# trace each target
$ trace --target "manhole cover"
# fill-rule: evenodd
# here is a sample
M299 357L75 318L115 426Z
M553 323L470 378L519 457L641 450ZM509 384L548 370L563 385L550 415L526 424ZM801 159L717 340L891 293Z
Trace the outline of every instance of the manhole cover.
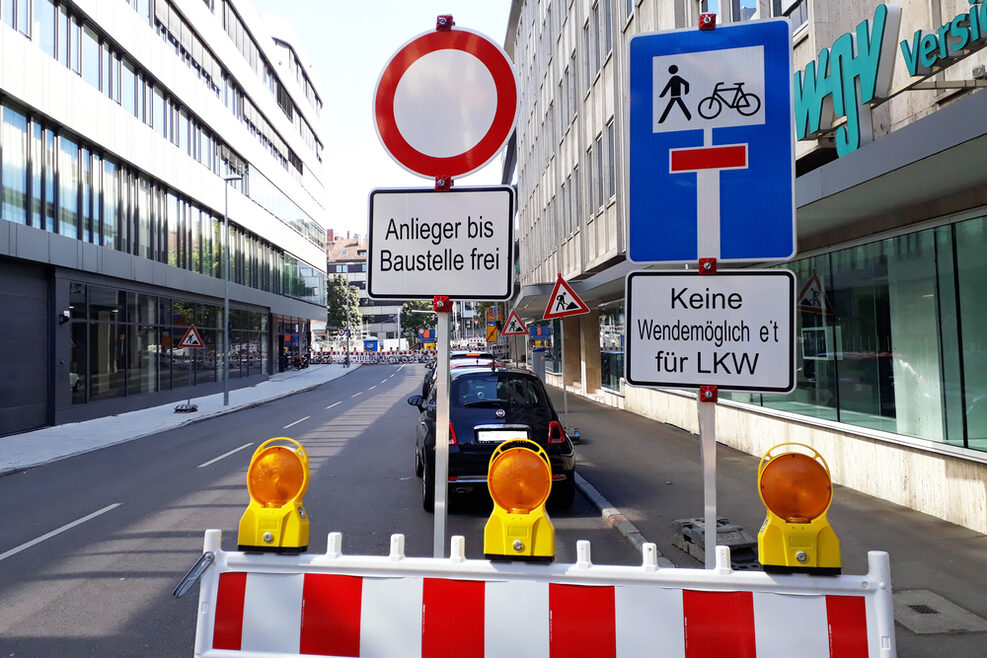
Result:
M955 633L987 631L987 621L971 612L928 590L905 590L894 592L893 597L894 616L896 621L916 634Z

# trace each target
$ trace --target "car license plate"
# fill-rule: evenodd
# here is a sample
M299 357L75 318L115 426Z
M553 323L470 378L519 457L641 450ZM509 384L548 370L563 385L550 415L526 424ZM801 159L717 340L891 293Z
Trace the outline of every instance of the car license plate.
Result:
M485 443L500 443L506 441L520 439L528 439L528 432L524 430L477 430L477 441Z

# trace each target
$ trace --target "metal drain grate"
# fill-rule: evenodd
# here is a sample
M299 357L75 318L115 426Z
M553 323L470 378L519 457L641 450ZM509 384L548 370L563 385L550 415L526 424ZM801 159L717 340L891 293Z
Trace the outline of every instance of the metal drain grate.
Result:
M987 630L987 621L973 613L928 590L905 590L894 592L892 596L895 620L913 633L922 634L982 632Z

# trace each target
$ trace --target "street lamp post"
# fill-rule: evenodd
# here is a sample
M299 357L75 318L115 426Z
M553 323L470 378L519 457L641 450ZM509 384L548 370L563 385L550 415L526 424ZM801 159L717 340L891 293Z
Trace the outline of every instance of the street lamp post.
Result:
M229 406L229 357L230 343L229 336L230 328L229 293L230 271L230 256L228 210L228 195L229 183L242 180L242 175L223 176L224 186L224 319L225 325L223 333L224 337L224 360L223 383L223 406Z

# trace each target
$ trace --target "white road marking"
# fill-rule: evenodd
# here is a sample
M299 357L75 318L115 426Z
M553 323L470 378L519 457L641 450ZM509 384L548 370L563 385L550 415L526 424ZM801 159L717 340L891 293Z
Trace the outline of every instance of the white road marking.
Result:
M342 401L337 401L325 407L327 410L332 408L342 403L340 402Z
M380 384L382 384L386 383L387 379L383 380L381 380Z
M283 427L283 429L287 429L310 418L310 416L306 416L289 424Z
M358 392L351 395L351 398L354 398L362 394L362 392Z
M376 388L376 385L371 385L373 386L370 386L368 390L372 390Z
M119 507L122 503L114 503L84 517L70 523L28 542L0 554L0 561L5 559L60 534L107 512Z
M211 465L214 463L253 445L252 441L243 445L215 458L204 463L199 465L197 468L203 468Z

